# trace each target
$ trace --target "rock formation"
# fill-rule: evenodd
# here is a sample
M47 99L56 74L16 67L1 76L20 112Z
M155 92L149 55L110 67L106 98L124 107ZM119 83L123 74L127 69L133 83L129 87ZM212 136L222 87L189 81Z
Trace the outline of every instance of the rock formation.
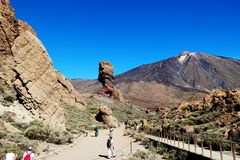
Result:
M106 106L102 106L99 108L99 112L96 116L96 120L100 122L104 122L103 123L108 125L110 126L114 126L116 127L118 123L117 119L112 116L112 110Z
M103 94L107 94L111 97L113 93L114 88L113 85L114 80L113 69L113 65L110 63L106 61L103 61L99 63L99 72L98 79L100 83L102 83L103 88L101 89L100 93Z
M9 0L0 0L0 52L0 78L9 86L13 86L17 96L17 100L29 111L30 111L35 118L43 121L53 127L61 129L65 129L64 106L67 105L75 106L83 109L85 103L83 98L75 91L69 80L65 78L62 74L54 69L52 62L46 50L41 42L37 37L35 31L26 23L16 19L14 11L11 7Z
M230 90L218 89L220 90L216 90L203 98L203 100L194 101L188 102L182 102L179 106L171 108L164 109L161 114L161 125L165 130L169 130L170 132L175 131L183 133L190 133L199 134L212 133L222 137L225 132L224 137L227 139L231 139L234 141L239 143L240 135L240 126L239 128L240 120L240 89Z
M104 61L103 61L99 63L99 72L98 79L101 84L102 82L102 88L100 92L100 94L105 95L109 95L109 97L115 97L113 98L120 101L124 101L123 95L122 95L121 91L113 86L114 78L113 70L113 66L110 62Z
M224 137L225 139L232 140L239 143L240 141L240 127L235 125L233 125L229 128L231 129L229 129L225 132Z

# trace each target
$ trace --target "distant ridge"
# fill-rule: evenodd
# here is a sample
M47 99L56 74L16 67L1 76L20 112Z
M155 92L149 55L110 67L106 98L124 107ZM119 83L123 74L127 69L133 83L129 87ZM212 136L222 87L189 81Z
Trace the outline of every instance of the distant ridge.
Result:
M219 56L212 55L199 52L194 52L184 51L176 56L150 64L145 64L128 71L115 77L115 83L122 91L126 99L137 104L147 108L165 107L169 106L176 105L183 101L193 100L201 98L211 91L218 88L231 89L240 88L240 60ZM80 93L91 93L95 91L100 87L97 81L85 81L71 80L74 86Z

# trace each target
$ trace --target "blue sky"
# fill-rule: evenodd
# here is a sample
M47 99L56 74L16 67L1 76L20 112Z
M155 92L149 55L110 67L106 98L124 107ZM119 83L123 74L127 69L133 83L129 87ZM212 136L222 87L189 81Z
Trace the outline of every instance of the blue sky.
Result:
M95 79L98 75L98 63L102 60L107 60L113 63L115 75L144 64L150 63L178 55L181 51L188 50L192 52L201 52L240 59L240 1L236 0L43 0L39 1L27 0L11 0L12 4L19 19L26 21L32 26L47 49L56 69L61 71L67 78L74 78Z

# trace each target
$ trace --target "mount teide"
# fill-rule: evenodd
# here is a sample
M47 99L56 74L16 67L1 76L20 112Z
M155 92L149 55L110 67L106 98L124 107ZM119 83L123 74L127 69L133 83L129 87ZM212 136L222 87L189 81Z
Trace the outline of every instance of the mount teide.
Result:
M163 107L177 104L183 101L199 98L216 88L231 89L240 87L240 60L217 56L196 52L191 53L187 51L185 51L178 55L178 56L150 64L146 64L141 66L119 75L115 79L116 83L122 91L126 99L148 108L157 107ZM92 93L95 87L97 91L97 83L92 82L90 83L86 81L83 84L82 80L80 88L77 80L73 80L75 88L82 92L87 92L89 87Z
M135 82L143 81L148 82L155 81L158 83L163 84L169 86L174 86L178 87L182 89L190 89L208 92L216 88L220 88L229 89L240 87L240 60L236 60L228 58L210 55L196 52L192 53L185 51L180 54L181 55L164 60L155 63L143 65L120 75L116 77L116 83L126 82L130 82L137 81Z

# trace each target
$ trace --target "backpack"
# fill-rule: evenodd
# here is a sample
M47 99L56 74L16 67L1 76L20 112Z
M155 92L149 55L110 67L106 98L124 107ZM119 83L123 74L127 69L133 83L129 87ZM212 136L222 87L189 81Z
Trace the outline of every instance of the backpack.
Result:
M31 156L32 152L28 153L27 154L24 158L24 160L31 160Z
M107 144L107 148L110 148L111 146L111 141L112 140L108 139Z

